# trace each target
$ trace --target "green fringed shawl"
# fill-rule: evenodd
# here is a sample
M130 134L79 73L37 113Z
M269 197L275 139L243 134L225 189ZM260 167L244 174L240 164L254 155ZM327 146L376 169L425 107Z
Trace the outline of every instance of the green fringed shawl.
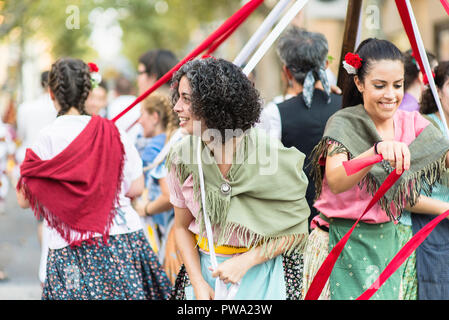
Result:
M439 130L432 125L428 125L409 146L411 157L411 166L379 201L382 208L387 213L389 217L395 220L399 219L402 210L406 204L415 205L421 192L430 195L432 186L435 182L440 182L446 169L445 162L446 154L449 149L449 141L443 136ZM345 152L349 155L350 159L356 157L370 148L377 142L382 140L377 131L373 122L362 105L341 109L328 119L322 139L314 149L311 155L312 170L318 197L321 191L324 169L319 160L327 156L329 142L337 143L337 148L333 149L330 155ZM364 188L373 195L393 169L388 162L384 161L373 166L369 173L360 181L359 188Z
M233 163L227 176L227 181L231 187L231 194L225 195L220 190L221 184L226 181L223 177L210 150L202 142L202 161L205 183L207 212L214 230L214 241L216 245L223 245L228 243L232 235L237 235L240 246L249 248L255 244L262 245L264 256L272 257L273 249L282 244L285 253L302 252L307 239L308 231L308 218L310 211L305 197L308 181L302 169L305 156L295 148L284 148L281 143L274 139L270 139L263 131L252 129L245 133L237 147ZM195 200L199 203L200 209L197 218L200 228L200 235L204 232L205 228L203 219L197 160L198 137L186 136L172 148L167 158L166 165L168 169L175 168L176 175L181 184L192 174ZM287 241L281 237L287 237Z

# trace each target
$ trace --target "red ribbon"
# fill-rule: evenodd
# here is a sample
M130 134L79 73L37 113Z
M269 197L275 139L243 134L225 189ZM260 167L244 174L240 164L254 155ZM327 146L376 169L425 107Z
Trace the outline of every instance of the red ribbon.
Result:
M413 55L415 59L419 65L420 70L424 73L424 66L420 54L415 36L413 30L412 22L411 21L405 0L395 0L396 5L403 24L404 28L409 39L410 44L412 48Z
M389 175L376 193L365 210L352 227L333 248L321 266L312 282L310 287L306 295L305 300L317 300L330 276L333 268L338 258L357 224L365 214L390 188L402 174L398 175L394 169ZM434 219L425 226L409 240L393 258L373 284L363 293L356 300L366 300L370 299L400 266L425 239L442 220L449 216L449 210ZM368 166L382 161L382 155L377 155L369 157L343 162L344 167L347 175L353 174Z
M389 175L380 187L364 211L357 220L352 227L333 248L328 255L315 276L306 295L305 300L317 300L319 297L326 283L329 278L335 264L343 249L356 226L363 217L372 207L388 190L398 179L402 174L397 174L395 170L389 174ZM361 159L356 159L343 162L343 165L348 175L355 173L366 167L379 162L383 160L381 155L376 155L374 156L368 157Z
M449 15L449 2L448 4L447 0L440 0L440 1L448 15Z
M356 300L367 300L371 298L376 292L385 282L401 265L412 253L426 238L440 222L448 216L449 216L449 210L434 219L426 225L408 241L398 253L394 257L373 284L361 295Z
M239 25L260 5L263 3L263 0L252 0L246 4L229 18L202 43L167 73L158 80L155 84L142 94L130 105L116 116L112 121L115 122L132 108L165 83L170 80L173 74L183 65L196 57L211 46L213 46L216 41L223 42L231 33L236 30ZM232 32L228 32L231 28Z

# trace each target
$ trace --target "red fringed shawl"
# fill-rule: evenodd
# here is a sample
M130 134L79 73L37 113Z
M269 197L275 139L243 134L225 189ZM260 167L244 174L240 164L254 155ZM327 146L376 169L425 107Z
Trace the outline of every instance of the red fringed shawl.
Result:
M102 234L106 244L113 220L121 186L124 161L124 148L120 138L120 133L112 121L97 116L93 116L83 131L61 152L51 159L42 161L31 149L27 149L25 159L21 167L21 177L17 185L17 190L21 189L37 217L42 216L47 220L49 226L56 229L65 240L71 245L77 245L81 239L72 233L77 231L85 240L85 236L91 238L96 233Z

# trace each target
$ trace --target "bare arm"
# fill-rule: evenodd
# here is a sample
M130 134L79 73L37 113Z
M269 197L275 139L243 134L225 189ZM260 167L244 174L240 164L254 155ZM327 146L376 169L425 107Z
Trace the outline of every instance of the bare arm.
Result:
M326 160L325 175L330 189L332 193L336 194L344 192L349 190L362 180L372 167L372 166L367 167L363 169L355 174L348 176L343 166L343 162L348 160L348 155L345 153L340 153L332 156L327 156ZM373 147L362 153L355 159L375 155L374 148ZM334 146L330 146L329 148L334 148Z
M204 279L202 274L199 254L193 234L188 228L191 222L194 218L189 209L185 208L181 208L174 206L175 217L174 224L175 241L180 253L182 261L183 261L191 283L194 289L195 295L198 300L204 299L208 300L213 299L214 294L213 290Z
M326 165L325 172L327 181L331 191L335 194L347 191L355 186L359 182L362 180L372 167L372 165L361 170L355 174L347 176L342 163L348 159L346 154L338 154L326 157ZM408 170L410 167L410 153L407 145L401 142L393 141L383 141L378 143L377 147L378 153L382 155L384 160L389 161L399 174L404 170ZM375 155L374 146L354 158L356 159ZM336 148L333 145L329 148Z
M269 252L274 249L274 253L272 257L268 257L262 254L262 247L258 246L240 255L235 256L221 263L218 267L212 274L213 277L218 277L226 283L236 283L241 280L248 270L257 265L265 262L280 255L286 250L284 247L285 242L289 240L289 237L283 237L283 242L279 243L277 247L273 249L273 244L268 248Z
M145 210L144 212L148 215L152 215L160 213L169 210L173 207L169 199L170 199L170 195L166 180L166 178L163 178L159 179L159 184L161 192L160 196L153 201L148 201L145 206Z
M404 208L407 210L414 213L419 214L427 214L438 215L442 214L448 210L449 210L449 203L439 200L431 198L421 195L419 198L417 203L413 207L407 206Z
M140 196L142 193L144 189L144 179L143 175L141 175L131 183L131 185L126 194L126 196L130 198L134 198Z
M24 194L23 189L20 189L18 192L16 189L16 196L19 206L24 209L29 208L30 206L29 200L27 200Z

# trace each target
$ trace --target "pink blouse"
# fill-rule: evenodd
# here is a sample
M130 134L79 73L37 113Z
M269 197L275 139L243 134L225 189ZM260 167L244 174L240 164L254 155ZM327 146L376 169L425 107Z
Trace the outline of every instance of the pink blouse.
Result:
M176 207L183 208L187 208L191 213L193 218L188 228L192 233L200 235L199 229L199 225L196 220L198 216L199 212L199 203L194 200L193 183L193 179L191 175L186 179L182 185L176 175L174 168L171 168L168 173L167 178L167 184L169 189L170 195L170 202ZM242 247L238 240L235 234L230 237L230 239L227 244L228 245L238 247ZM214 235L217 234L217 228L212 227ZM205 232L202 237L207 238Z
M357 185L347 191L337 194L331 192L325 177L322 184L322 191L319 197L314 204L315 208L324 215L329 218L339 218L357 220L371 201L372 197L365 189L361 190ZM418 111L409 112L401 110L397 110L394 116L395 141L399 141L409 145L423 130L429 123ZM365 215L362 220L363 222L376 224L386 222L390 220L385 211L376 203ZM329 226L329 224L317 215L311 222L311 228L315 228L318 224L322 226Z

